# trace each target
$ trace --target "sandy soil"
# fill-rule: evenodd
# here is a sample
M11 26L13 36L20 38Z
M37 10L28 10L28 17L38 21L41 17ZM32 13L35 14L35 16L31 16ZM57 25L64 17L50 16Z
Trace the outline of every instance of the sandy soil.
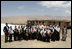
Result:
M4 40L4 35L1 36L1 48L71 48L71 30L67 30L68 32L67 36L67 40L65 41L60 41L62 40L58 41L54 41L56 42L51 41L49 44L49 42L45 42L36 40L30 40L26 41L24 40L20 41L16 41L5 43ZM60 36L61 38L61 33Z

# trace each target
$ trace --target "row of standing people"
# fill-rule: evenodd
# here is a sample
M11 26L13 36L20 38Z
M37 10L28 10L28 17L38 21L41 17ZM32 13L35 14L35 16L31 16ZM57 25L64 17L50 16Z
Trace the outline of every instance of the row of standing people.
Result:
M25 26L18 26L18 29L16 25L15 28L13 31L12 26L9 27L4 27L4 31L6 35L5 35L5 42L7 42L8 41L7 39L8 39L8 35L9 35L9 41L12 41L12 34L14 36L14 39L16 42L17 40L25 39L25 40L29 40L29 39L37 39L37 40L46 41L50 42L50 38L53 41L57 40L58 41L60 40L60 31L61 31L60 27L55 25L53 27L51 24L50 26L44 26L44 25L40 26L39 25L29 26L28 28L26 25ZM8 29L6 30L6 28ZM7 25L7 24L6 24ZM6 31L5 31L6 30ZM7 32L8 32L8 33ZM7 33L7 34L6 33Z

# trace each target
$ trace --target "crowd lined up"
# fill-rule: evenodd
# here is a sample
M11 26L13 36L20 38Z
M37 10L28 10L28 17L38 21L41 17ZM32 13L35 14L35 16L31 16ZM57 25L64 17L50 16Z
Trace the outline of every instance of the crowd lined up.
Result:
M5 42L8 42L8 36L9 38L9 42L12 42L13 41L12 37L14 37L14 41L18 41L19 39L19 41L24 39L25 40L32 40L37 39L38 40L50 42L51 41L59 41L60 39L60 32L63 30L59 27L61 26L55 25L51 26L53 25L44 26L46 25L30 25L32 26L27 25L23 25L15 26L14 30L12 27L13 26L8 26L7 22L6 25L3 30L5 33Z

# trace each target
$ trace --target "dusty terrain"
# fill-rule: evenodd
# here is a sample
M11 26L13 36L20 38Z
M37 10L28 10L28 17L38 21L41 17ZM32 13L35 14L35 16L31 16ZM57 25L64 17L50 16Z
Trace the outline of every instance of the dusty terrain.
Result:
M24 41L26 40L19 41L15 41L6 43L4 41L4 35L1 36L1 48L71 48L71 30L67 30L68 32L67 36L67 40L65 41L60 41L62 40L58 41L54 41L56 42L51 41L50 43L41 41L33 40ZM60 36L61 38L61 33Z

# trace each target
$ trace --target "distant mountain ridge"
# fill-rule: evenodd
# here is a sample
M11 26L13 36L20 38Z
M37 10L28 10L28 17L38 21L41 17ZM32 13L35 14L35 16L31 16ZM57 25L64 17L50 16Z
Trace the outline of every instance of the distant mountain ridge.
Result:
M66 20L71 21L71 17L69 16L55 16L43 15L27 15L23 16L17 16L5 17L1 17L1 22L4 23L8 22L9 23L26 23L27 20Z

